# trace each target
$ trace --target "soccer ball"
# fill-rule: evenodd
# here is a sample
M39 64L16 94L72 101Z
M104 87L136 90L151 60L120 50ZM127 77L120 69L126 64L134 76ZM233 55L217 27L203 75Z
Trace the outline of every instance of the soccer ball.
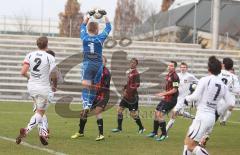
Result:
M95 12L95 14L93 15L95 19L100 19L104 16L98 12L98 9L96 9Z
M197 86L197 84L195 83L192 84L192 89L195 90Z
M191 83L193 84L190 84L189 90L191 94L194 92L197 86L197 84L195 83Z

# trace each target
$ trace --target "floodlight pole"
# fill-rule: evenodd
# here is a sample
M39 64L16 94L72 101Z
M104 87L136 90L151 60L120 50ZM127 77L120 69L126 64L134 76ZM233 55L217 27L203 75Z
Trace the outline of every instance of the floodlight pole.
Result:
M195 1L194 4L194 20L193 33L193 43L196 44L196 40L197 30L197 1Z
M44 0L41 0L41 29L40 27L41 31L40 34L42 37L43 31L43 19L44 5Z
M213 10L212 25L212 49L216 50L217 48L218 50L218 46L219 30L219 22L220 6L221 0L213 0Z

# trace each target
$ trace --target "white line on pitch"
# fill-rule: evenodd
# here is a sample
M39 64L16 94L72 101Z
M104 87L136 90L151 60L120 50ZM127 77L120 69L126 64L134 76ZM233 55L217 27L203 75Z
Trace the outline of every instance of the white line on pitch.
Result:
M227 121L227 122L235 124L240 124L240 122L232 121Z
M25 142L21 142L20 145L21 145L31 148L42 151L44 151L51 154L58 155L67 155L67 154L59 152L57 152L53 150L49 149L36 146L30 144ZM0 139L6 140L7 141L14 142L15 144L15 139L5 137L1 136L0 135Z

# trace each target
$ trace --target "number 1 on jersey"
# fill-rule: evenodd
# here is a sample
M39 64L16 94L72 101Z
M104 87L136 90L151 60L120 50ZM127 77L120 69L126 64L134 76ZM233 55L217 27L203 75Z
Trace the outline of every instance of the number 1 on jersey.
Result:
M92 53L93 55L94 51L94 43L89 43L88 45L90 48L90 53Z

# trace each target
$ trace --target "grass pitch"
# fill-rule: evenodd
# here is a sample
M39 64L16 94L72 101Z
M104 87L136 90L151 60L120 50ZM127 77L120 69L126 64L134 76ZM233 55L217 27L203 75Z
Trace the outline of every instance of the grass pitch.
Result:
M95 141L98 131L95 117L89 117L85 130L85 136L75 140L69 139L71 135L78 131L78 127L79 119L75 118L62 118L55 113L54 105L51 105L47 112L51 137L49 140L49 145L46 147L42 146L39 140L36 128L33 130L24 141L30 144L41 148L45 148L66 154L77 155L124 155L133 155L137 154L146 155L152 155L156 154L161 155L178 155L182 154L183 146L183 140L192 121L179 117L170 132L167 140L163 142L158 142L153 139L145 137L147 136L145 135L152 131L153 122L152 117L152 113L155 107L140 107L142 120L144 126L147 130L144 134L140 135L137 132L138 129L135 123L126 112L124 113L123 128L123 132L119 133L112 133L111 129L116 127L117 123L116 112L116 107L114 107L103 114L104 120L104 131L105 141ZM238 155L240 151L240 111L234 111L230 119L226 126L220 126L219 123L216 124L212 135L207 147L210 154L217 155ZM0 102L0 137L5 137L15 139L19 132L19 128L26 126L31 116L33 115L31 103L9 102ZM41 151L22 145L18 145L13 142L6 140L0 138L0 154L7 155L14 155L18 154L27 155L41 155L50 154L43 150ZM81 105L73 105L71 109L80 109Z

